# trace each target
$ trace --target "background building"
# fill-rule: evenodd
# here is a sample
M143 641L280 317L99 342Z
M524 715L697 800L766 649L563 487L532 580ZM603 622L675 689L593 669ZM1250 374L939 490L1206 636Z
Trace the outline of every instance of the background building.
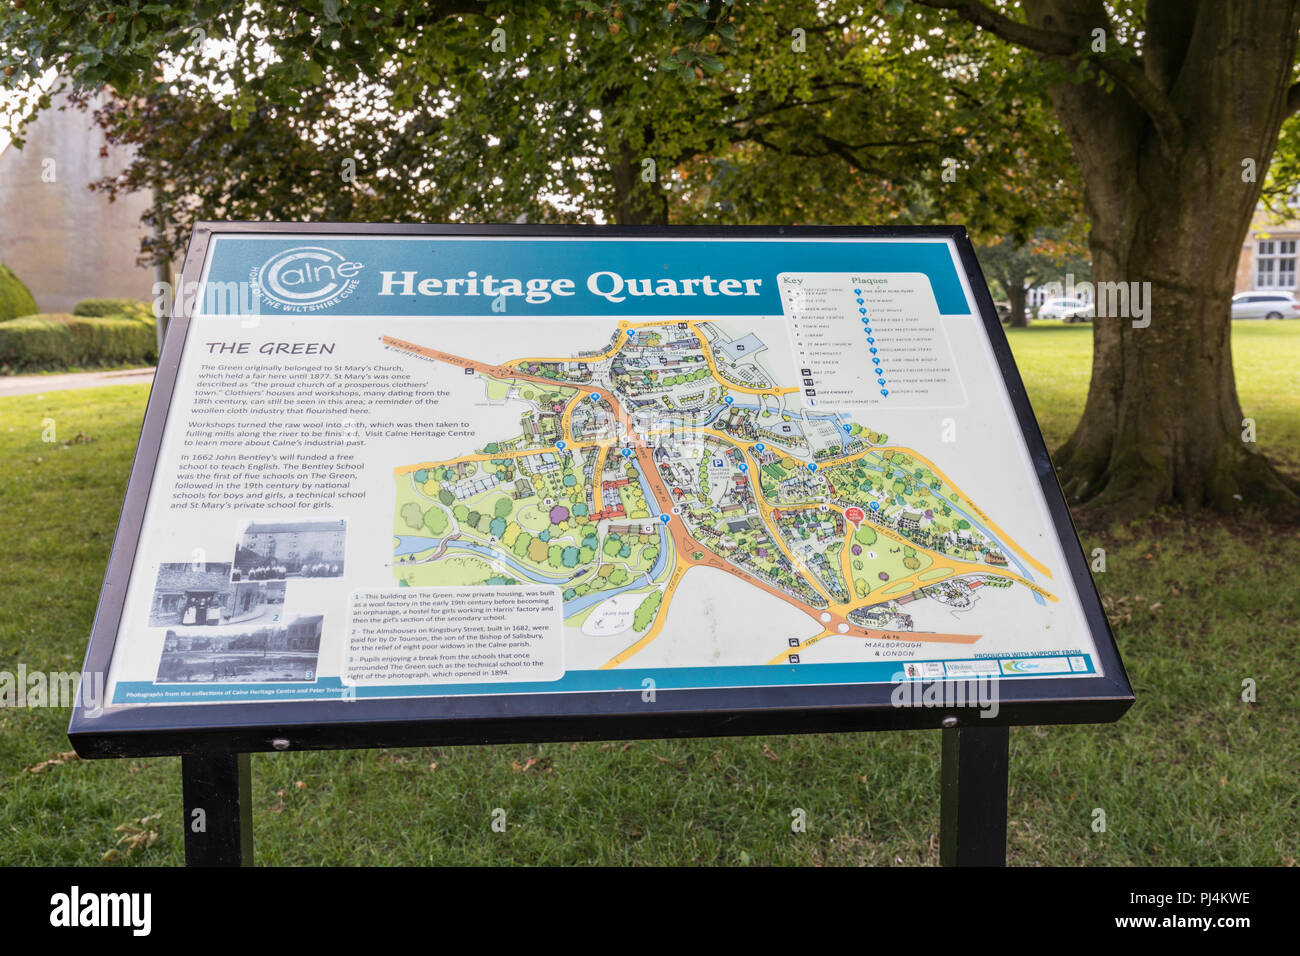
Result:
M12 268L30 290L41 312L70 312L78 300L95 297L127 297L151 301L155 270L135 262L146 229L139 219L153 201L150 193L131 193L112 203L103 195L87 188L92 181L121 172L131 160L130 151L106 145L103 133L94 126L91 111L67 107L63 97L59 97L27 127L24 147L0 144L0 261Z
M1257 210L1238 262L1234 292L1261 290L1295 291L1297 287L1297 251L1300 238L1300 220L1289 220L1280 223L1272 222L1264 210Z

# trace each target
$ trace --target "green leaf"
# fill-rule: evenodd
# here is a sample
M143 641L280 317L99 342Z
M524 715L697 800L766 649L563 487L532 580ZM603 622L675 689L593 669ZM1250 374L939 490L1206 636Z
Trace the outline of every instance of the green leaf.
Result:
M692 17L683 22L683 31L688 37L697 38L704 36L710 26L709 21L701 17Z
M724 70L724 65L721 59L709 53L701 52L696 56L701 67L707 72L715 75L720 73Z

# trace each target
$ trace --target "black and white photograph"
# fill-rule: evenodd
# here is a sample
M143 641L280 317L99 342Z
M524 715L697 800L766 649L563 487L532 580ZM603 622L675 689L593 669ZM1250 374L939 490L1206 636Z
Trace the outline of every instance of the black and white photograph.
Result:
M316 679L323 615L296 617L288 622L262 627L230 627L211 632L197 628L168 629L156 679L161 683L237 681L242 682L304 682Z
M152 627L175 626L215 627L239 624L275 623L283 620L286 586L284 581L257 582L251 581L232 581L230 563L205 563L180 562L160 564L147 621Z
M233 581L254 581L281 580L292 577L315 578L334 578L343 575L346 521L339 519L330 521L281 522L247 522L239 533L231 577Z

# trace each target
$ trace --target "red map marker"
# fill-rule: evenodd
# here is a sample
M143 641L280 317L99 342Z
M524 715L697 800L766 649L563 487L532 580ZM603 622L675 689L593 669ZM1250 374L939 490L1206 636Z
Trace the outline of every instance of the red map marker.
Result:
M856 506L847 508L844 513L847 520L853 523L854 527L857 528L862 520L864 520L865 515L862 509Z

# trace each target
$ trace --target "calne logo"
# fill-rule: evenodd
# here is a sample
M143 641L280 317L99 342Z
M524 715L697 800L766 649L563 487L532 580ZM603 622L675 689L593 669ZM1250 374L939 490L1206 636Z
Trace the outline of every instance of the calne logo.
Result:
M277 254L253 272L252 279L257 292L263 299L274 303L286 311L314 311L330 307L350 295L359 285L358 275L364 267L363 263L348 260L333 250L323 247L305 246L290 249Z

